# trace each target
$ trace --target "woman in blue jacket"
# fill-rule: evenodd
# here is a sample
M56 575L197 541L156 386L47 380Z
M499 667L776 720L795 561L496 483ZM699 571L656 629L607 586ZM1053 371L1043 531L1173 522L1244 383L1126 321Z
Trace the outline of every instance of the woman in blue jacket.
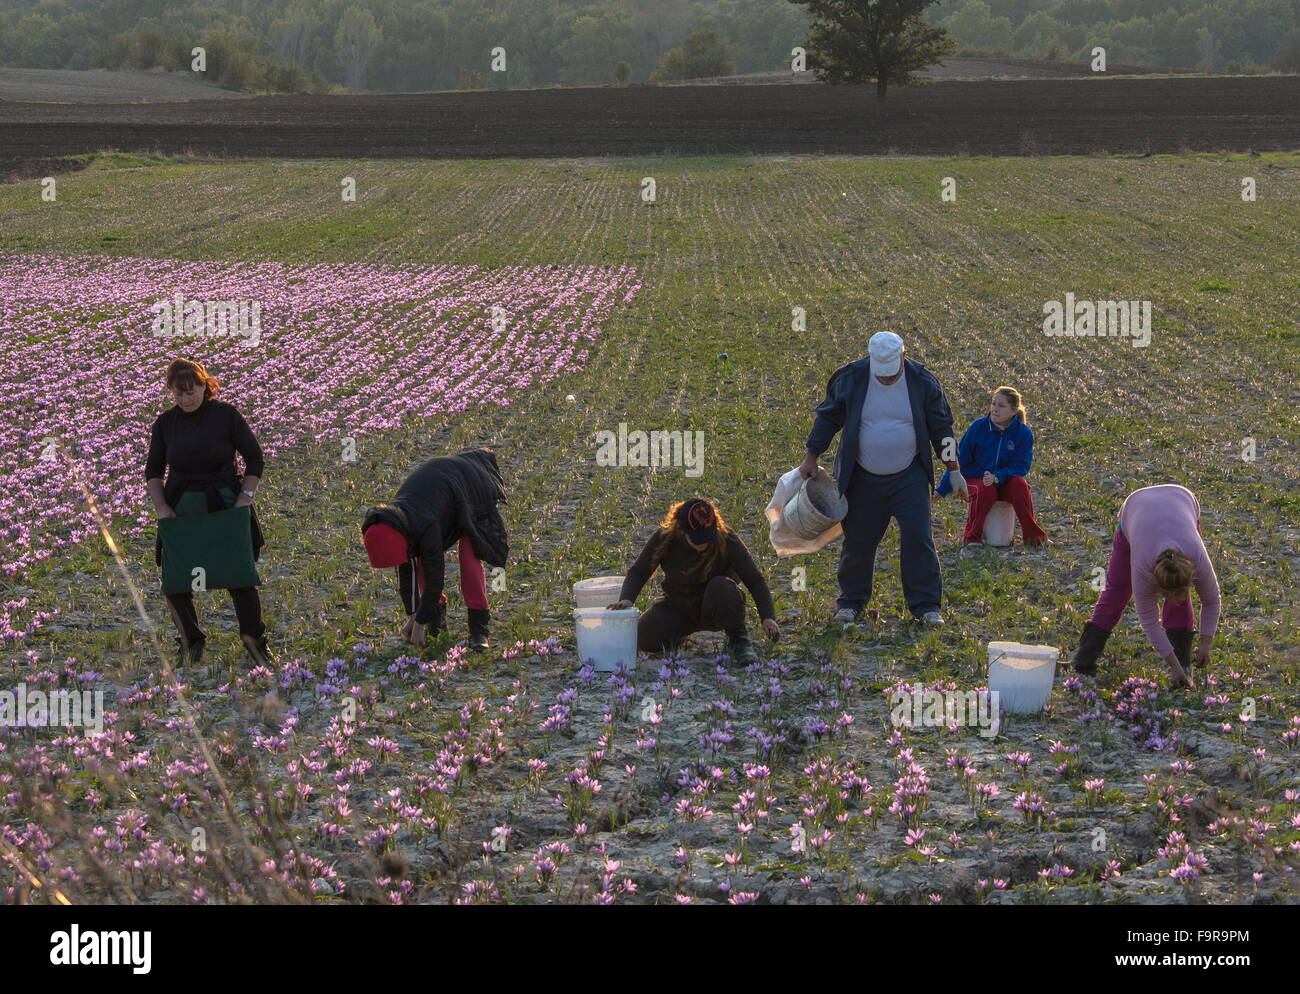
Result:
M1025 546L1038 546L1047 541L1047 535L1035 519L1030 488L1024 478L1032 465L1033 435L1026 422L1027 412L1018 390L1002 385L993 392L988 415L973 422L966 431L959 445L958 464L968 487L968 514L963 538L965 545L981 545L985 520L991 508L999 500L1011 502L1020 524ZM936 499L951 491L950 472L945 472L935 492Z

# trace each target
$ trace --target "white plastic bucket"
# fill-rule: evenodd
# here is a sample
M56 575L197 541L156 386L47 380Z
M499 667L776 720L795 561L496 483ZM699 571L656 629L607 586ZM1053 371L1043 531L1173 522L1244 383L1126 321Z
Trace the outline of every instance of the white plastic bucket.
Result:
M577 608L599 607L603 608L618 601L625 577L621 576L600 576L579 581L572 587Z
M639 614L636 608L609 610L603 607L576 608L574 615L579 663L585 665L590 659L596 671L613 672L621 665L630 670L635 668L637 660L637 626Z
M997 501L989 511L984 523L982 535L983 541L986 545L998 547L1010 546L1013 540L1016 518L1012 504L1005 501Z
M781 510L781 521L788 531L804 540L814 540L843 519L847 515L848 505L847 499L839 494L837 486L829 476L824 473L806 480L795 495Z
M990 692L996 691L999 696L999 707L1011 713L1037 713L1046 705L1050 698L1054 681L1055 665L1060 653L1057 647L1023 644L1015 642L995 641L988 643L989 667L987 685Z

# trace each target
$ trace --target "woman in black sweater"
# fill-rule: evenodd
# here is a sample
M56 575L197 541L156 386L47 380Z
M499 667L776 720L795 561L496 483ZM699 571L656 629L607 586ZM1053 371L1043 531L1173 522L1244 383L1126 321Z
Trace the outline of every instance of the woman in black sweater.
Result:
M781 635L768 586L740 537L727 526L715 504L699 498L674 503L626 576L619 598L609 609L633 608L635 599L658 567L663 567L663 593L638 620L638 648L646 653L673 650L690 634L700 631L726 631L733 660L743 667L759 661L748 635L745 616L745 598L736 581L743 582L755 600L764 632L774 641Z
M157 418L152 427L146 470L147 488L158 518L206 514L227 508L250 505L263 473L263 453L251 430L235 406L213 399L220 385L199 363L179 358L167 366L166 383L176 404ZM254 662L271 663L257 588L250 586L230 590L243 643ZM191 591L165 595L180 636L177 641L183 659L195 662L201 659L206 636L199 627ZM251 515L253 556L256 560L264 540L254 511ZM245 471L241 478L234 461L236 451L244 459ZM157 563L162 564L160 540L156 552Z
M481 651L488 647L490 615L482 563L504 568L509 552L507 531L497 505L506 501L506 491L495 454L483 448L426 460L409 475L390 504L377 505L369 510L361 526L363 542L372 568L397 567L400 596L408 617L402 635L417 646L426 645L429 625L435 638L446 633L444 552L457 545L460 564L460 587L468 612L470 649Z

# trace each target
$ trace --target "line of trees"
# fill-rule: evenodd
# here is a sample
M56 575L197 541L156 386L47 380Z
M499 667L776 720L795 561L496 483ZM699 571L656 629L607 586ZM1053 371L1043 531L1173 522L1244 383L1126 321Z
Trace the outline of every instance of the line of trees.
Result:
M1037 0L943 0L926 15L931 22L941 26L956 40L961 54L1086 62L1094 45L1104 47L1111 62L1194 69L1210 72L1300 71L1300 0Z
M862 6L863 0L613 0L6 0L0 11L0 65L53 68L190 68L190 49L199 44L208 51L208 79L236 89L308 91L342 86L352 90L407 91L476 86L521 86L687 78L788 69L793 47L816 41L817 9ZM941 0L926 7L914 32L937 26L956 42L958 53L1086 62L1093 45L1104 45L1111 61L1216 71L1300 70L1300 0ZM507 72L490 72L491 51L498 46L506 52ZM889 0L865 6L913 6L906 0Z
M787 0L205 0L8 0L0 10L0 65L53 68L188 68L192 45L220 46L230 67L221 84L246 89L273 74L261 65L296 66L306 72L304 87L318 80L358 90L415 91L474 86L517 86L593 83L648 80L669 53L684 46L688 38L713 32L722 44L691 40L690 53L714 56L701 63L675 53L657 78L678 78L675 73L714 75L788 68L791 48L802 41L808 18ZM507 72L490 72L491 50L504 48Z

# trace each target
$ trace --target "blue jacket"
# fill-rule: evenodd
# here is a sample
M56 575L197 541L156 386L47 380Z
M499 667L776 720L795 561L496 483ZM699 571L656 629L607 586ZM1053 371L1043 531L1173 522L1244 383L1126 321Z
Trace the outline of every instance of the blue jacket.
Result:
M809 452L820 455L828 448L834 434L842 429L833 470L841 496L847 491L859 449L859 429L868 386L875 380L870 370L870 357L842 365L833 373L828 383L825 400L815 408L816 418L805 445ZM930 448L942 459L944 440L953 437L953 419L939 382L923 365L905 358L903 363L917 441L918 456L931 481L935 478Z
M958 449L958 460L963 477L969 480L981 480L986 471L994 473L999 487L1013 476L1020 477L1027 475L1032 464L1033 434L1030 428L1017 417L1003 430L999 430L987 415L972 422L964 434ZM936 490L938 495L945 495L952 490L949 471L945 471Z

